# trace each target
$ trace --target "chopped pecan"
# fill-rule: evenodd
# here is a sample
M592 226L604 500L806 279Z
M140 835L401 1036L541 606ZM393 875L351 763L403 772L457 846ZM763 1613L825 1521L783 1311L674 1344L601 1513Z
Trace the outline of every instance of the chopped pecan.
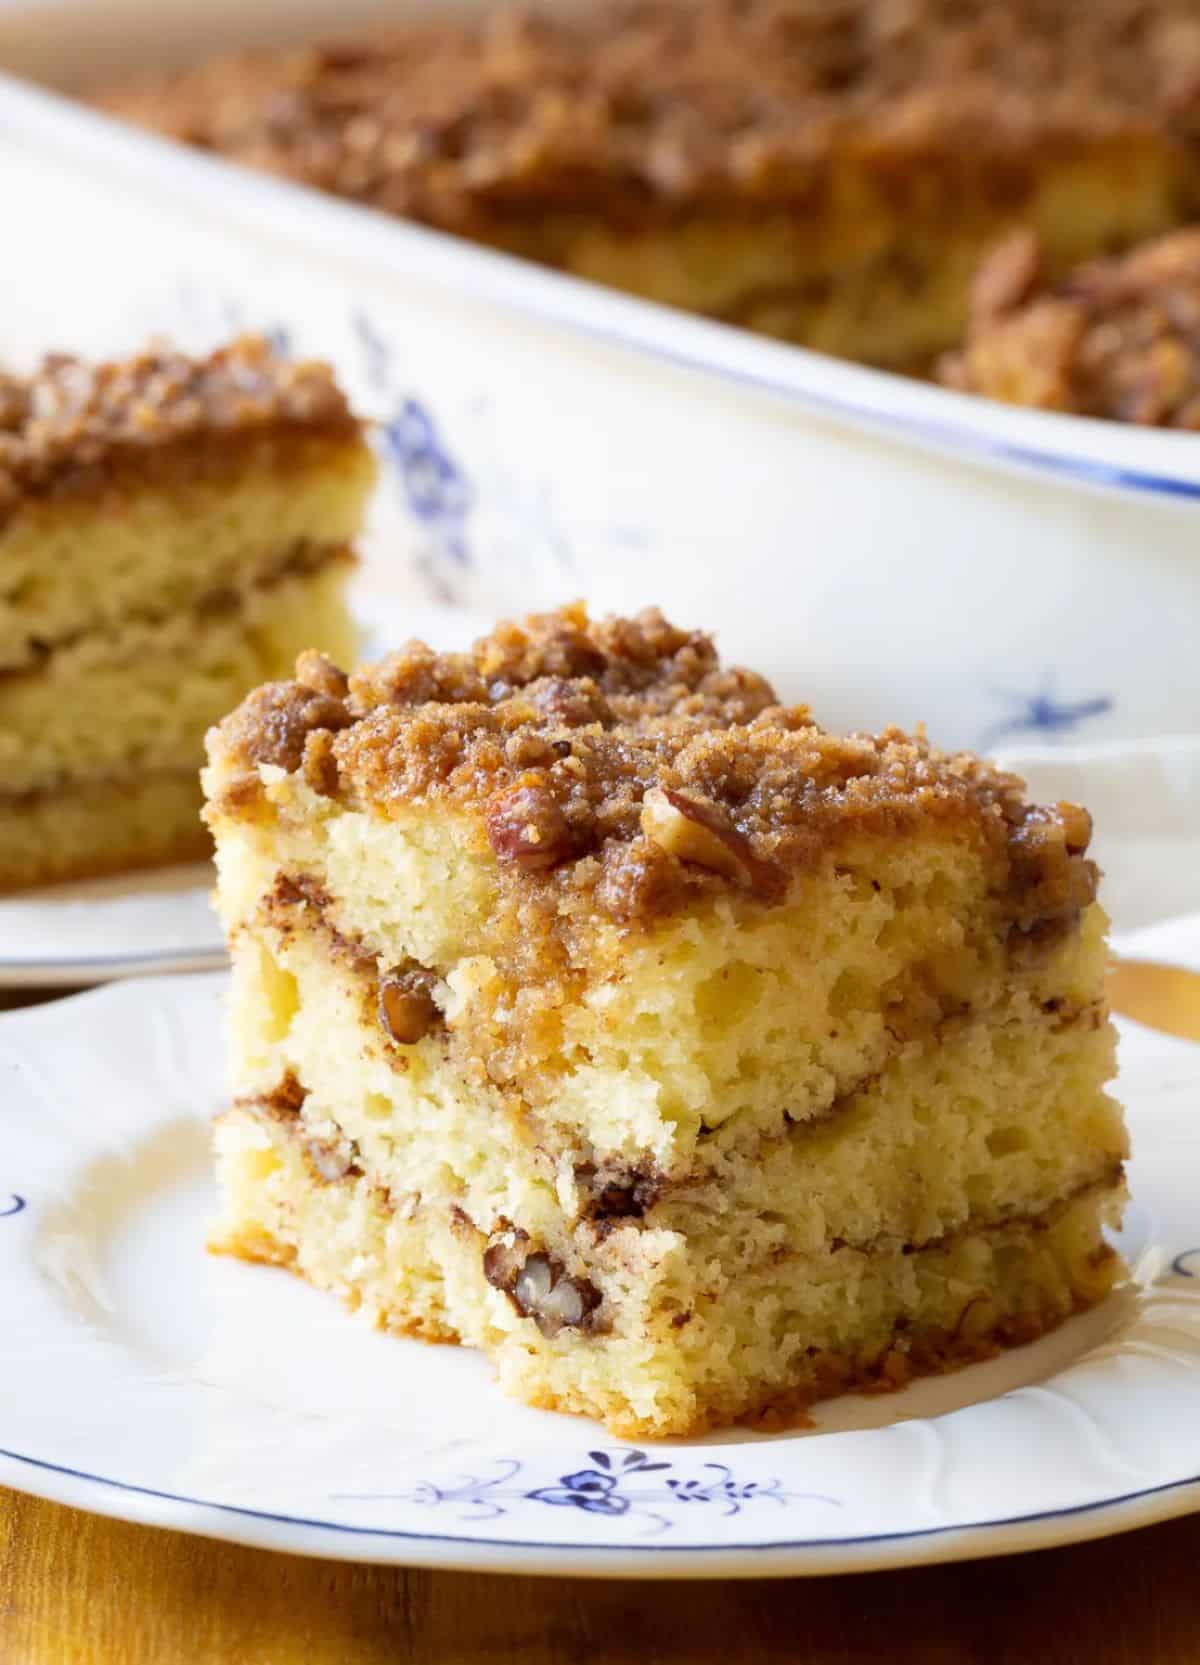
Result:
M530 1252L526 1233L511 1229L490 1241L483 1254L483 1271L488 1283L506 1295L520 1316L531 1318L545 1338L553 1339L567 1328L588 1330L595 1327L594 1315L602 1300L600 1292L589 1280L568 1275L561 1262L541 1250Z
M643 1171L612 1165L598 1168L593 1163L583 1163L576 1170L576 1178L586 1197L583 1212L592 1221L617 1221L642 1218L658 1199L663 1187L663 1176L655 1170Z
M574 855L574 840L564 812L555 795L542 778L535 777L493 797L487 806L486 824L489 841L498 858L529 872L544 872Z
M414 1045L430 1033L442 1021L442 1015L434 997L435 974L414 961L395 967L380 979L378 997L378 1018L383 1029L393 1041L403 1045Z
M519 1228L507 1228L494 1235L485 1248L482 1259L485 1278L491 1286L505 1293L510 1292L523 1265L527 1253L528 1235Z
M713 870L763 897L776 898L784 888L785 878L779 867L756 856L748 840L715 804L669 789L654 787L645 793L641 813L641 829L654 843L677 859Z
M546 677L534 683L530 690L533 703L540 716L568 728L598 724L609 726L615 721L612 706L591 678L571 681L564 678Z
M1059 802L1055 807L1063 827L1066 847L1069 855L1081 855L1085 853L1091 841L1093 826L1092 817L1085 808L1066 802Z
M1013 923L1021 933L1036 934L1063 922L1073 923L1095 897L1099 875L1095 863L1085 857L1093 825L1087 811L1065 802L1052 807L1030 806L1009 836L1011 906Z

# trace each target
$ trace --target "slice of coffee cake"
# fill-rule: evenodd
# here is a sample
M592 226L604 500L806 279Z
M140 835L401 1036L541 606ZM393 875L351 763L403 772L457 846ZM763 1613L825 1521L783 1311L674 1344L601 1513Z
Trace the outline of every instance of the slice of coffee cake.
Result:
M507 1389L534 1404L597 1415L622 1435L680 1434L864 1384L890 1385L1033 1336L1108 1292L1120 1266L1101 1233L1121 1212L1125 1131L1104 1086L1114 1068L1104 997L1105 932L1083 810L1029 806L1016 779L899 733L834 738L749 671L721 669L708 638L674 629L655 613L598 623L574 609L501 628L463 655L438 656L418 644L347 678L324 658L305 654L292 681L259 688L210 735L207 814L218 843L219 899L233 954L233 1100L216 1131L224 1204L213 1247L290 1265L394 1330L483 1347Z
M68 358L50 358L31 379L0 377L0 889L200 854L208 848L197 778L206 728L258 681L285 673L305 646L351 655L355 637L342 597L374 464L363 434L325 366L284 361L258 339L246 339L202 359L154 350L126 362L90 366Z

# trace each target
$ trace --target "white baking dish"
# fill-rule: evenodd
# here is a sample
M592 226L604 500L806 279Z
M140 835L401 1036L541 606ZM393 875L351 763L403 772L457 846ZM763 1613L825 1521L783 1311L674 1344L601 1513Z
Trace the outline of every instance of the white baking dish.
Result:
M1200 438L1014 410L844 364L599 289L172 146L115 124L45 89L221 48L250 33L259 40L346 28L396 5L278 0L252 7L130 0L87 6L0 0L0 92L1 356L25 361L47 347L116 350L159 330L200 345L243 325L281 330L297 350L332 357L362 407L379 418L388 468L372 538L372 561L417 596L489 611L527 609L582 594L600 609L660 604L682 621L717 628L726 652L760 665L834 726L924 721L947 742L994 745L1066 736L1090 741L1200 728Z

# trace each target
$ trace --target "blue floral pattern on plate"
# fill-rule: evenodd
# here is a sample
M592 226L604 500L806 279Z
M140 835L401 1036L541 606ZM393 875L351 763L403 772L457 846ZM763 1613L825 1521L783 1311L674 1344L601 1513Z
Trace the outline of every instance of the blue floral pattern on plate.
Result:
M352 318L354 333L362 349L366 382L394 412L381 423L382 452L401 486L408 509L433 537L437 552L461 567L470 563L466 524L475 499L469 480L448 449L428 405L399 389L393 350L384 335L361 311Z
M1019 735L1030 734L1042 737L1059 736L1072 733L1088 720L1112 712L1116 701L1108 694L1071 700L1061 699L1054 692L1052 678L1046 677L1040 690L1031 693L999 694L1011 708L1009 714L990 726L980 737L979 748L987 751L1003 740Z
M424 1483L411 1492L384 1494L339 1494L339 1500L363 1502L406 1501L434 1508L451 1508L461 1521L496 1520L523 1504L573 1509L591 1515L635 1518L645 1522L647 1536L668 1532L682 1511L706 1507L727 1518L763 1502L779 1505L812 1504L841 1508L839 1500L816 1493L786 1492L780 1479L740 1480L727 1464L715 1461L702 1462L698 1473L681 1476L674 1461L653 1460L641 1450L587 1451L589 1465L560 1476L553 1483L529 1487L519 1482L525 1464L509 1458L492 1477L466 1476L451 1484ZM645 1485L648 1475L665 1477Z
M13 1193L5 1206L0 1207L0 1218L12 1217L22 1212L27 1205L25 1199L17 1194Z
M435 535L442 553L461 566L469 563L466 522L474 497L464 474L446 451L429 411L417 399L404 398L397 413L382 426L384 453L393 465L401 481L409 510Z

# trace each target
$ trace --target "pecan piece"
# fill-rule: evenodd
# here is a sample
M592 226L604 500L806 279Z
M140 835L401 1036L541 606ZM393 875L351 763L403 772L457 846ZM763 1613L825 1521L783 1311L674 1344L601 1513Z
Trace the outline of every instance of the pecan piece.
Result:
M433 988L436 979L434 974L414 961L394 968L380 979L378 997L378 1016L381 1027L392 1040L402 1045L414 1045L431 1032L441 1021L442 1015L434 997Z
M1079 806L1063 801L1054 806L1063 826L1066 848L1069 855L1081 855L1085 853L1091 841L1093 826L1092 817L1087 810Z
M654 787L645 792L641 814L641 829L655 844L679 860L707 868L729 878L763 898L778 898L786 883L781 868L756 856L748 840L716 805L673 790Z
M599 724L609 727L615 719L610 703L591 678L572 681L562 678L546 677L531 685L529 694L539 715L551 722L569 727Z
M528 1236L518 1229L508 1231L488 1244L483 1254L483 1271L488 1282L507 1296L518 1313L533 1320L544 1338L553 1339L567 1328L588 1330L594 1327L594 1315L602 1300L600 1292L589 1280L568 1275L561 1262L543 1251L528 1252Z
M573 856L574 842L569 824L556 796L539 776L492 797L487 807L485 819L489 841L498 859L532 873L546 871Z
M490 1241L483 1252L482 1261L485 1278L490 1285L504 1293L510 1293L526 1258L528 1235L517 1227L505 1231Z
M600 1304L601 1294L589 1281L568 1276L557 1262L543 1252L529 1257L517 1278L512 1293L512 1299L519 1312L533 1319L543 1337L551 1340L564 1329L583 1327L589 1315Z
M583 1214L585 1218L598 1222L616 1222L642 1218L657 1202L665 1183L662 1174L652 1169L644 1171L615 1164L598 1167L592 1163L582 1163L575 1169L576 1179L584 1194Z

